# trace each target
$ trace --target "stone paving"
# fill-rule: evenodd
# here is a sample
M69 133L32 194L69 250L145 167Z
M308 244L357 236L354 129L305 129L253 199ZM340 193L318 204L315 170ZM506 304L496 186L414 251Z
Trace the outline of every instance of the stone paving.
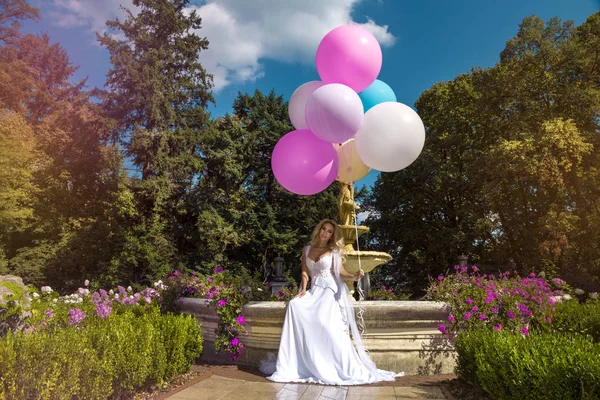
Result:
M454 375L439 375L427 377L398 377L395 382L383 382L375 385L355 386L333 386L313 384L289 384L269 382L260 372L235 366L203 366L198 377L162 396L157 400L205 400L236 399L253 400L274 399L331 400L394 399L431 399L435 400L452 399L452 397L438 382L445 379L453 379Z

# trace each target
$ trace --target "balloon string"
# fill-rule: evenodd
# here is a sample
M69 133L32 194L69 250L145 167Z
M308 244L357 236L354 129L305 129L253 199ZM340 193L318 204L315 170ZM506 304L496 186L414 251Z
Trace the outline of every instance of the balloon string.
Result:
M362 339L366 334L366 325L364 320L364 316L365 310L363 301L365 297L364 293L361 286L361 280L364 278L360 278L357 282L357 285L356 285L359 296L358 302L359 304L358 311L356 316L357 322L361 337ZM358 236L358 221L356 209L355 209L353 222L355 230L357 251L358 265L358 271L362 270L361 260L360 253L360 248ZM350 158L349 162L350 170L350 184L352 188L354 184L353 179L352 160L353 154L354 153L350 152ZM354 190L352 190L351 193L352 200L352 204L355 205Z

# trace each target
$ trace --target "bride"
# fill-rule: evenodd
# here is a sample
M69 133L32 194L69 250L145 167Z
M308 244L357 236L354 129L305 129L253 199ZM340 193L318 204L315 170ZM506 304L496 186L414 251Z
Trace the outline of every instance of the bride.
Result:
M302 276L301 291L288 303L277 359L275 372L266 379L277 382L309 382L338 385L353 385L373 383L384 380L392 382L397 375L393 372L378 370L365 351L356 324L348 290L343 280L358 280L365 274L361 269L354 275L349 274L342 265L342 257L343 241L340 229L334 220L324 219L313 230L311 245L304 248L302 254ZM309 274L311 279L311 289L306 291Z

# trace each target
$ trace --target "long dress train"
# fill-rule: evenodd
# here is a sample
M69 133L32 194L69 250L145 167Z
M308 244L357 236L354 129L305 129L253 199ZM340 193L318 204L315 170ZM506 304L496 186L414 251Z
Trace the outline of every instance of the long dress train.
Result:
M277 382L311 382L338 385L354 385L372 383L379 381L393 381L396 376L404 375L377 369L364 350L356 325L347 287L340 278L339 273L341 259L337 250L315 262L309 258L307 248L306 261L311 277L311 288L304 296L290 301L287 307L275 371L268 379ZM263 365L262 370L269 369L268 363ZM353 342L349 334L352 330Z

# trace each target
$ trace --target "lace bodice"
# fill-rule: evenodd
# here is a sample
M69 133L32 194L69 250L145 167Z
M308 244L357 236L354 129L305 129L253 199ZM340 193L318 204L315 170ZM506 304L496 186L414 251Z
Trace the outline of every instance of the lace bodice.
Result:
M316 262L311 259L307 256L306 261L307 266L309 270L310 274L313 279L318 276L323 278L327 278L333 275L331 274L332 260L332 254L329 254L322 257Z
M319 286L325 288L331 288L335 292L337 292L337 285L333 276L332 272L333 258L333 254L330 254L323 256L316 262L308 257L308 250L307 248L306 257L306 264L309 270L309 273L311 277L311 286Z

